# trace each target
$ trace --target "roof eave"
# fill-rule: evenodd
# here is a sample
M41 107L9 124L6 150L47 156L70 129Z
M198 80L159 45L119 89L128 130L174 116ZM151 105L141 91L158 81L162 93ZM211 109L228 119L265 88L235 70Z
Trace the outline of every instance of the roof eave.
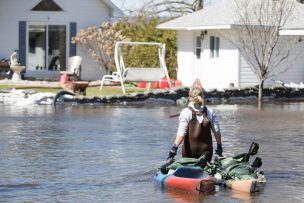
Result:
M185 30L189 31L202 30L214 30L227 29L231 29L232 27L232 25L215 25L213 26L192 26L194 27L188 26L181 27L173 26L157 26L157 29L170 30Z
M284 30L280 30L279 33L281 35L304 35L304 29L282 29Z
M115 5L112 1L108 0L102 0L102 2L104 2L106 6L108 6L110 8L111 16L113 17L123 17L125 15L123 11ZM116 13L116 16L115 15Z

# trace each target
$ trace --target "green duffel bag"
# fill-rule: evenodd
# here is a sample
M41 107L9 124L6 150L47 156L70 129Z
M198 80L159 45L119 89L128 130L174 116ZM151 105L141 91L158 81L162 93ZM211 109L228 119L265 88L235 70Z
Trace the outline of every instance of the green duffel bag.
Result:
M257 178L256 170L252 168L249 164L245 163L239 163L237 164L231 165L225 169L221 171L222 177L227 180L231 179L236 180L244 180L253 179Z
M174 170L178 167L181 166L200 166L200 164L206 162L207 158L206 160L206 157L204 153L202 156L196 159L197 158L181 158L177 160L174 160L170 165L166 166L166 169L167 171L171 169Z

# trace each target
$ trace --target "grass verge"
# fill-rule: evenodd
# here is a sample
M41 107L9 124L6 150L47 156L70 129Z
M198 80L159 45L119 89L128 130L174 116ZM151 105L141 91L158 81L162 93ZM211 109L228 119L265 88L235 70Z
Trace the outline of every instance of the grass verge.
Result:
M88 87L86 91L86 93L88 97L92 97L97 96L97 97L104 96L117 95L115 96L123 95L122 90L120 86L104 86L101 93L99 86L95 86L97 87ZM0 85L0 90L18 89L22 89L33 90L37 92L45 92L56 93L62 90L64 90L63 88L59 88L41 87L26 87L11 85ZM144 92L147 90L146 89L135 87L125 87L127 95L128 94L136 92Z

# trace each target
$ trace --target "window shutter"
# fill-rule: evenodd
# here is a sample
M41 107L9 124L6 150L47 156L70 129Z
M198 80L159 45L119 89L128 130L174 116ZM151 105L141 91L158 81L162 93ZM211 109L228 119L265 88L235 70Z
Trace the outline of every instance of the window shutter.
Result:
M75 56L77 54L76 51L76 44L72 44L71 41L72 37L74 37L77 33L77 23L73 22L71 22L70 25L70 33L69 42L70 46L69 50L70 54L68 55L73 56Z
M219 57L219 52L220 42L219 37L216 37L216 41L215 48L216 52L215 56L218 57Z
M214 47L215 49L214 44L215 38L212 36L210 36L210 58L214 58Z
M26 21L19 21L19 51L18 53L19 57L18 59L20 64L22 65L26 65Z
M198 36L196 38L196 58L199 59L201 58L201 49L202 43L201 42L201 38L202 37Z

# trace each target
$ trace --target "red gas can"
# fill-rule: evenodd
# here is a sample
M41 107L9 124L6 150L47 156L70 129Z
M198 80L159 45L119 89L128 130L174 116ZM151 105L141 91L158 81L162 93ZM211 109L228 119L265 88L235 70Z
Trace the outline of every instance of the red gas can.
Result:
M146 82L138 82L137 85L139 88L146 88L147 84Z
M160 89L169 88L169 86L168 81L166 77L164 77L159 81L159 85L158 85Z

